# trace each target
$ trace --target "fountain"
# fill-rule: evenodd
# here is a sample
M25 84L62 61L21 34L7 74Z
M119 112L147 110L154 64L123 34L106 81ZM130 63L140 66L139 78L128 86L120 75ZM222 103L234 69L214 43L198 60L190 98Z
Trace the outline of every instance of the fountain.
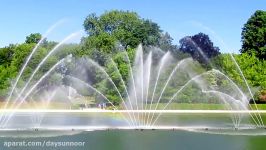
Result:
M33 129L36 131L45 130L58 130L62 129L76 131L76 130L125 129L153 129L182 129L203 132L212 132L224 130L224 133L234 130L243 133L243 130L255 130L260 128L264 128L263 120L256 106L256 110L251 109L248 96L226 74L216 69L211 69L207 71L197 70L197 62L190 58L180 60L176 60L169 51L161 55L161 59L155 60L153 56L156 52L156 48L149 48L148 52L144 52L141 45L137 47L133 63L132 63L127 51L121 52L122 56L122 61L127 63L128 78L119 69L119 64L111 58L107 61L109 66L101 66L95 61L89 58L74 58L70 54L52 66L39 80L34 82L33 78L40 68L51 55L62 45L67 41L81 34L80 32L76 32L66 38L52 49L43 59L32 73L25 84L21 89L17 88L17 84L33 54L37 49L41 40L35 47L23 66L11 88L9 96L6 101L5 107L1 111L0 124L2 130ZM52 88L44 88L38 85L57 71L55 70L61 67L62 63L70 72L66 75L61 75L67 84L58 85ZM24 109L20 106L27 103L31 99L36 104L35 108ZM64 86L68 86L79 95L80 100L74 96L69 96L69 91L65 90ZM48 108L52 105L57 103L58 99L68 107ZM96 104L88 109L87 103L92 101ZM235 60L233 59L244 80L244 76ZM40 102L35 102L36 97L39 98L46 97ZM245 82L252 98L253 96L245 80ZM111 92L115 92L117 97L112 97ZM87 107L81 108L79 101ZM204 108L204 106L214 107L214 109ZM199 48L200 54L204 55L202 51ZM87 75L88 70L92 73ZM223 83L216 83L223 80ZM194 98L190 99L192 95L193 94ZM71 65L77 66L71 68ZM90 101L86 99L93 98ZM94 81L90 81L92 77ZM101 108L97 107L98 104Z

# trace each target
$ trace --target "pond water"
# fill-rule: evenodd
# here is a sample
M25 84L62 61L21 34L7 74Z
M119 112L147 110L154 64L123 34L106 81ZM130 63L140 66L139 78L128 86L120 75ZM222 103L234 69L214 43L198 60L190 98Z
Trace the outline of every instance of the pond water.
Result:
M24 137L1 137L0 140L1 144L0 149L9 149L3 145L5 141L11 141L42 142L40 143L52 141L53 142L85 142L84 146L66 147L56 147L46 146L16 147L12 147L12 149L60 149L101 150L137 150L135 149L144 150L211 150L261 150L265 149L266 145L265 140L266 136L258 136L236 135L228 135L216 134L202 133L178 130L174 131L170 130L109 130L107 131L105 130L101 131L84 131L79 133L74 131L71 135L71 131L65 132L65 135L46 137L38 137L39 131L27 131L27 134L37 135L33 137L28 138Z
M37 128L53 128L57 127L70 128L74 127L74 128L99 127L107 127L111 128L124 127L135 127L129 125L122 116L121 114L117 113L57 113L59 112L53 113L20 113L22 112L13 114L9 121L5 124L5 128L14 129ZM199 127L203 128L207 127L212 128L235 128L234 117L235 116L240 114L206 114L208 113L200 114L202 113L194 114L183 113L179 114L167 114L169 113L161 115L154 125L157 126L165 126L188 127ZM239 127L253 127L256 125L248 114L241 114L241 119L239 123ZM135 113L136 119L134 125L143 126L152 124L151 117L147 117L147 114L140 114L138 119ZM263 120L266 122L266 114L261 114ZM155 114L152 120L154 121L158 114Z
M182 114L162 115L158 122L157 127L162 126L173 126L182 128L157 130L147 129L142 130L130 129L116 129L116 127L127 127L126 123L120 115L114 114L59 114L48 113L43 115L40 120L40 114L31 115L27 114L15 114L8 125L8 130L0 130L0 149L23 149L27 150L36 149L53 149L108 150L134 150L138 149L151 150L214 150L261 150L266 149L266 129L262 128L255 128L248 116L243 116L242 122L239 129L236 130L232 124L232 121L229 114ZM39 146L19 146L7 147L4 142L38 142L46 144ZM83 146L66 146L56 147L49 145L49 142L80 142L84 142ZM104 129L90 130L94 127L104 127ZM263 120L265 120L265 115L262 115ZM44 128L50 128L49 130Z

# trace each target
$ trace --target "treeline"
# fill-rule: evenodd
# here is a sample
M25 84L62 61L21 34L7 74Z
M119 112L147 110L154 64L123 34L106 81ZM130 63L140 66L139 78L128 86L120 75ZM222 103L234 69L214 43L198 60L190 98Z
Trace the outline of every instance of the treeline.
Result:
M87 35L81 39L80 44L66 44L59 49L55 54L51 56L35 77L36 80L47 71L51 66L64 57L69 54L73 55L77 64L80 58L88 57L94 60L106 69L117 86L123 92L123 86L119 78L119 74L114 72L114 64L110 63L111 58L116 63L124 80L127 81L129 77L128 64L124 59L126 50L132 63L135 55L136 49L139 44L143 44L145 55L154 47L161 48L153 55L153 59L158 61L162 56L164 52L170 51L173 57L178 60L191 57L195 60L194 64L197 68L198 72L202 72L209 70L213 67L218 69L226 74L242 88L246 89L244 81L237 69L237 67L233 61L231 55L221 53L219 48L215 46L207 34L201 33L194 35L185 37L180 40L178 45L173 44L173 40L169 33L163 31L158 24L151 20L142 18L136 12L114 10L106 12L99 16L93 13L86 18L83 25ZM239 54L233 54L247 80L248 84L252 87L252 91L256 96L256 100L261 101L266 101L265 95L266 83L266 46L266 11L256 11L243 27L242 36L242 40L243 44ZM10 88L27 57L36 44L40 41L41 36L38 32L27 36L25 42L21 44L12 44L0 49L0 99L4 99L7 95ZM91 84L95 87L104 91L109 99L118 104L121 101L111 84L99 73L95 70L89 68L84 70L86 75L95 74L98 75L87 77L80 77ZM34 55L20 81L17 87L22 87L41 60L58 42L44 40ZM75 73L75 67L67 66L71 69L58 68L55 74L48 79L44 86L54 86L62 84L71 84L62 75L66 75ZM196 101L198 97L192 87L179 96L182 102ZM167 95L171 95L174 91L169 88ZM171 87L179 87L180 83L175 83ZM212 81L219 85L224 83L217 81ZM175 78L186 78L178 75ZM96 93L95 98L100 97ZM155 61L154 64L159 63Z

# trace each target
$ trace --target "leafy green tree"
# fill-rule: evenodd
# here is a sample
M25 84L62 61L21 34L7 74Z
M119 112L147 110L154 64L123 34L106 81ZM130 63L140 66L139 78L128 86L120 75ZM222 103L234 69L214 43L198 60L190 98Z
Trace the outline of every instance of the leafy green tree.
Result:
M16 68L13 66L5 67L1 65L0 66L0 102L2 99L3 101L6 96L8 92L11 80L11 79L15 77L16 73Z
M253 90L264 89L266 88L266 72L264 68L266 68L266 62L264 59L263 61L259 59L253 54L250 55L246 53L242 53L244 54L234 54L233 56L236 60L239 65L241 70L242 70L244 75L247 80L248 84L250 85ZM245 85L244 81L239 72L236 65L229 54L222 54L212 59L212 63L217 67L217 69L221 70L227 75L242 88L246 92L248 92Z
M252 15L244 26L241 34L242 36L242 49L239 51L242 53L246 52L250 54L254 53L257 57L261 59L265 59L266 57L266 11L258 10Z
M34 43L38 43L41 39L42 37L40 33L34 33L30 34L30 35L26 37L25 43L29 43L27 44Z
M36 43L21 43L23 44L12 45L12 44L6 47L0 49L0 99L4 99L7 94L11 84L14 80L22 66L34 47L36 46ZM30 61L24 71L18 83L19 83L17 87L19 88L24 85L25 81L31 76L32 72L42 60L49 52L54 46L55 42L48 41L40 45L37 50L33 55ZM67 44L60 47L54 54L50 56L36 74L30 84L34 83L45 73L58 61L63 58L72 53L74 54L79 48L79 46L75 44ZM60 83L58 82L45 82L50 85L52 83ZM57 68L56 72L61 72ZM62 66L61 67L62 70Z
M10 65L10 64L12 60L13 55L14 53L15 45L10 44L9 46L2 48L0 48L0 65L6 66Z
M124 11L120 11L114 10L115 11L106 12L98 17L95 13L88 15L83 24L85 29L89 36L83 39L83 42L85 45L81 51L81 55L88 54L93 54L95 50L108 54L113 53L117 45L122 46L127 49L128 48L134 48L141 43L144 45L154 45L158 44L161 32L160 27L155 23L150 20L143 19L138 16L135 12Z
M166 51L170 51L172 55L176 58L180 60L185 58L189 57L189 54L187 53L182 52L177 45L175 45L171 42L173 42L173 39L167 31L166 33L162 33L159 40L157 45L155 46L158 46L161 50Z
M19 69L23 63L29 53L30 49L33 48L34 44L22 44L20 45L11 45L8 47L3 48L3 55L0 54L2 58L6 58L2 61L4 62L0 64L0 97L4 98L6 95L10 86L10 84L15 77Z
M158 45L162 50L167 51L168 51L172 49L176 48L176 46L172 44L173 39L167 31L166 33L162 33L161 35L161 39L160 37Z
M126 92L122 80L121 82L121 76L123 80L126 87L130 86L128 81L129 75L129 67L129 63L125 57L126 52L119 52L110 57L106 60L108 62L104 67L106 71L110 77L120 93L123 98L127 98ZM107 79L106 75L101 72L98 69L98 73L96 69L96 75L95 73L96 79L94 85L98 90L105 94L108 99L111 100L112 103L117 105L121 104L121 99L116 89L112 83ZM133 57L135 50L133 49L128 49L128 54L130 59L133 59ZM111 57L112 59L114 61L111 61ZM98 99L101 97L97 98Z

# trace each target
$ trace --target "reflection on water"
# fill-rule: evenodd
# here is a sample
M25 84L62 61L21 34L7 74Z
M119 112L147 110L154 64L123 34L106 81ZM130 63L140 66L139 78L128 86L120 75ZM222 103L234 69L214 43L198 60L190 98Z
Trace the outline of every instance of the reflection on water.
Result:
M171 150L207 150L211 149L220 150L261 150L265 149L266 129L262 128L256 128L248 116L243 116L240 127L236 129L232 122L230 114L163 114L160 118L155 126L156 130L148 129L141 130L115 129L117 127L130 127L120 114L112 113L37 113L33 114L25 113L17 113L12 118L7 126L0 130L0 149L6 149L3 144L6 141L57 141L68 142L70 141L85 142L85 147L74 147L74 149L87 150L89 149L98 150L112 149L117 150L134 150L138 149L153 150L160 150L164 149ZM36 149L54 149L54 147L17 147L14 149L23 149L27 150ZM170 126L177 128L170 128L158 130L159 127ZM60 149L73 149L73 147L64 147ZM140 120L139 125L146 121ZM89 128L93 131L84 131ZM266 115L263 115L265 121Z
M72 127L77 128L86 126L91 127L97 126L99 127L101 126L113 128L120 127L135 127L128 124L124 119L121 114L115 113L53 113L42 113L39 112L34 114L30 113L18 113L14 114L8 123L3 127L10 129L23 129L34 128L57 127L61 127L68 128ZM234 124L232 121L232 114L162 114L154 126L167 126L190 127L198 127L221 128L235 128ZM239 128L255 128L254 124L248 114L243 114ZM148 121L140 118L137 124L140 126L145 126ZM262 115L264 121L266 116L266 115Z
M5 137L0 137L0 142L2 143L5 141L22 141L20 140L29 141L60 141L65 142L70 141L85 142L85 147L75 147L75 149L86 150L90 149L97 150L104 150L108 149L119 150L134 150L138 149L153 150L160 150L164 149L171 150L211 150L213 149L218 150L261 150L265 149L266 145L265 140L266 136L254 136L232 135L228 135L210 134L193 132L177 130L135 130L107 130L103 131L85 131L77 134L69 135L63 135L52 137L39 137L29 138L21 137L17 138ZM49 147L41 148L37 147L28 147L26 148L20 147L16 149L49 149ZM61 149L73 149L73 147L65 147ZM38 135L39 130L35 132L29 133ZM5 149L1 143L0 150Z
M37 113L33 114L25 113L20 113L18 114L14 114L8 123L5 127L5 128L18 129L38 128L53 127L74 127L78 128L80 126L108 126L112 127L117 126L126 126L128 125L119 114L106 114L88 113L90 114L82 113L72 113L74 114L68 113L70 114L62 113Z

